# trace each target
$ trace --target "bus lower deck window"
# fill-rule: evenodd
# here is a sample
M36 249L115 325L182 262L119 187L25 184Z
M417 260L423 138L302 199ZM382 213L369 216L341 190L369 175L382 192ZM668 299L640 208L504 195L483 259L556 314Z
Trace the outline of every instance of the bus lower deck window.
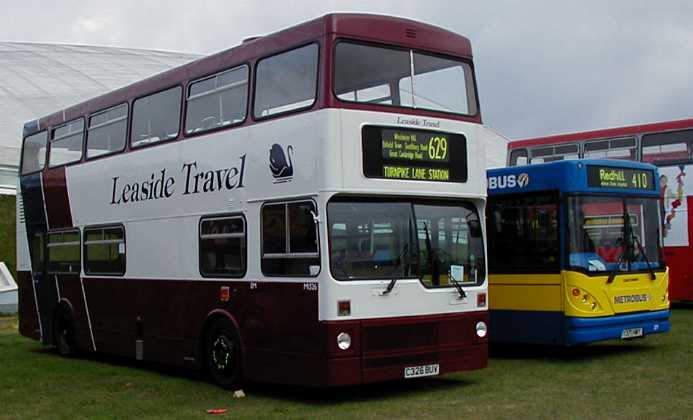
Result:
M262 210L262 270L265 275L272 276L316 276L320 268L320 263L318 247L317 228L314 217L316 213L315 204L309 201L286 203L265 205Z
M205 276L240 277L245 276L247 259L245 219L241 216L231 216L229 217L214 217L201 220L200 228L199 248L200 256L200 273Z

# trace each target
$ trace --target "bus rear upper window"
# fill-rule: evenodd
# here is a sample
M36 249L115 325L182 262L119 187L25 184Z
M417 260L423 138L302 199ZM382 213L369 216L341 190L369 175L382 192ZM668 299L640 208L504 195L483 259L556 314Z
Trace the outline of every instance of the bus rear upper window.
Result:
M126 140L127 120L128 107L127 104L123 104L95 114L89 118L89 123L87 141L87 158L90 158L120 151L124 149Z
M123 226L110 226L112 227L85 228L84 233L84 257L85 261L84 265L85 273L89 274L112 275L121 275L125 273L126 253L124 231Z
M248 87L248 66L242 66L204 79L191 84L188 91L186 117L186 134L191 134L239 123L245 119Z
M691 143L693 140L693 130L684 130L682 131L648 134L644 135L642 139L642 160L645 162L660 162L685 161L689 159L691 155Z
M82 156L84 133L84 119L80 118L72 122L68 123L53 130L53 136L50 149L49 158L49 167L54 167L81 160Z
M137 99L134 103L133 110L133 117L131 139L131 145L135 147L173 139L177 138L179 132L180 120L181 96L182 90L179 86L151 95Z
M42 170L45 166L47 145L47 132L44 131L39 133L26 137L24 142L22 156L22 170L21 172L23 175Z
M357 44L348 42L341 42L336 46L335 63L335 81L334 92L339 99L347 101L398 106L471 115L476 113L476 101L472 70L469 64L460 60L440 57L407 50ZM377 89L378 95L373 94L373 89Z
M629 160L635 160L636 156L636 142L635 138L626 138L622 139L618 139L594 141L585 143L584 148L584 158L622 159Z
M254 117L260 118L299 109L310 107L315 101L317 86L318 44L312 44L263 59L256 66L256 80L254 110Z

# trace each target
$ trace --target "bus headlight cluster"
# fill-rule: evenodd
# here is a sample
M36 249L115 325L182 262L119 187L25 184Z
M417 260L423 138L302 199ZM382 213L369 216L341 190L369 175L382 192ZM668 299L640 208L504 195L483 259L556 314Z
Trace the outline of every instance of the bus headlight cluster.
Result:
M572 296L574 300L578 303L584 308L593 311L601 310L600 306L596 299L589 293L582 289L577 287L573 287L571 291Z
M349 334L345 332L341 332L337 337L337 343L338 347L342 350L346 350L350 348L351 344L351 338Z
M476 333L478 337L483 338L487 335L487 326L485 322L481 321L480 321L476 323Z

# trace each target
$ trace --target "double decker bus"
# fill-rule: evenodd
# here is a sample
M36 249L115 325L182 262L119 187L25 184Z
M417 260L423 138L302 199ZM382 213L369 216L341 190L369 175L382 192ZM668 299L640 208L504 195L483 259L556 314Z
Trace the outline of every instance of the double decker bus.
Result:
M652 165L634 162L607 160L578 160L488 170L487 226L489 265L490 324L492 341L560 345L573 345L612 339L628 339L669 331L668 271L660 256L660 226L656 168Z
M330 14L210 56L25 124L18 205L18 267L21 334L54 346L61 354L90 351L207 370L215 382L226 387L236 387L242 379L288 384L332 386L435 375L487 366L486 262L484 233L485 173L484 148L470 42L464 37L430 25L404 19L361 14Z
M508 166L582 158L632 160L645 162L657 165L659 172L658 188L660 195L660 214L662 227L664 259L670 270L669 292L671 301L693 301L693 251L691 247L693 240L693 222L690 218L688 208L693 198L693 183L687 181L687 175L693 167L693 119L680 120L557 135L513 141L508 144Z

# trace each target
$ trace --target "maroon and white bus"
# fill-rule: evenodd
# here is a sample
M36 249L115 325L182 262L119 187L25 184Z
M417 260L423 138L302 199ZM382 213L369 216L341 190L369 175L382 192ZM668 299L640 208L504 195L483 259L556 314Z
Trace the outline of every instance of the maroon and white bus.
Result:
M20 292L20 333L66 353L92 351L209 370L216 383L231 388L242 379L323 387L435 375L487 366L487 295L484 209L486 196L484 147L470 42L466 38L434 26L398 18L358 14L330 14L210 56L25 124L18 201L18 257Z
M670 270L669 297L671 301L693 301L693 250L690 246L693 242L693 222L687 208L693 205L693 182L688 181L687 175L693 168L693 119L680 120L541 137L510 142L508 146L508 166L546 162L565 159L595 158L621 159L642 161L657 165L659 173L660 207L660 215L662 223L663 247L664 258Z

